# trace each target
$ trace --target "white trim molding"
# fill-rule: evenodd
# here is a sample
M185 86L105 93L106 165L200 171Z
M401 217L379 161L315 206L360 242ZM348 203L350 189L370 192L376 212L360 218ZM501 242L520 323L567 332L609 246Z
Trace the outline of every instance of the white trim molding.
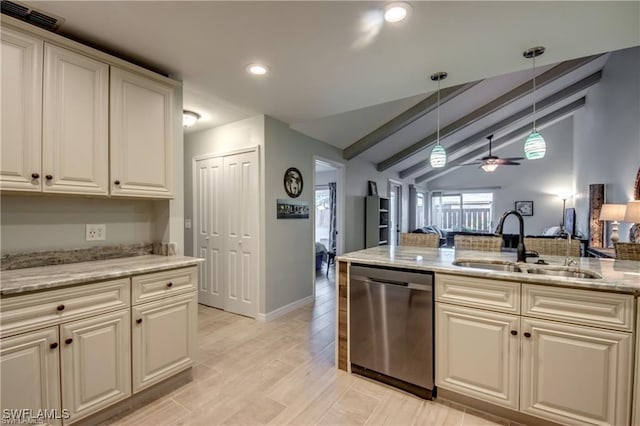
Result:
M298 300L265 314L260 312L257 317L257 320L261 322L268 322L280 317L286 314L314 302L313 294L304 298Z

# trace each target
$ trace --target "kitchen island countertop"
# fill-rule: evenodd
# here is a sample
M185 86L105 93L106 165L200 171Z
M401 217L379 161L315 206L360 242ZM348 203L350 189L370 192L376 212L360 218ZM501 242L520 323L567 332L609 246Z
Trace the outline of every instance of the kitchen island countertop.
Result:
M0 274L0 296L4 297L9 295L27 292L105 280L196 265L205 260L193 257L177 256L142 255L115 259L90 261L66 264L19 269L4 271Z
M507 252L456 251L455 249L439 249L405 246L393 246L385 245L348 253L337 257L337 261L420 270L424 270L485 278L493 278L540 284L597 290L610 291L640 295L640 262L634 261L594 258L572 258L578 263L571 268L578 270L586 270L595 272L601 275L602 279L589 279L502 271L456 266L451 263L457 260L486 260L516 262L516 253ZM563 265L565 258L561 256L551 256L541 255L540 258L548 262L550 267ZM531 259L526 267L546 267L541 265L534 265Z

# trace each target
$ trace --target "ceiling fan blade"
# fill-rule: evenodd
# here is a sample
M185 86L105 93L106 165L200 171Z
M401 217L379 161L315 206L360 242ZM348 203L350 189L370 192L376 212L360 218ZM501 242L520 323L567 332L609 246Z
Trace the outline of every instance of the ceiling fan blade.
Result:
M481 165L484 163L480 161L476 161L476 162L461 164L458 166L468 166Z
M523 157L508 157L506 158L501 158L502 160L513 161L518 161L526 159Z
M506 161L508 160L501 159L499 162L500 165L520 165L520 163L511 161Z

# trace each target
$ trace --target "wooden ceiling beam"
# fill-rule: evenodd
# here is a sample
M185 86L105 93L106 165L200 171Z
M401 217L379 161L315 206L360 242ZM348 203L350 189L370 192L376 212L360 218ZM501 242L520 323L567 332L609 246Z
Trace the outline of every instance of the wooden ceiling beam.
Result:
M470 145L484 140L487 135L495 133L532 114L533 112L533 106L531 105L504 119L488 127L457 143L447 147L447 152L449 156ZM602 71L597 71L589 76L563 89L536 103L536 107L538 111L542 110L568 98L600 82L602 75ZM402 180L430 166L428 157L399 172L399 176Z
M437 108L437 93L434 93L418 103L352 144L343 150L343 158L349 160L355 157L376 145L395 133ZM480 81L474 82L441 89L440 94L440 105L444 104L479 83Z
M440 130L440 138L448 137L494 112L527 95L532 92L532 81L531 79L497 98L446 126ZM594 56L585 57L562 62L549 70L536 77L536 83L537 87L542 87L568 74L600 57L602 55L592 55ZM377 164L377 171L384 171L409 158L419 152L424 150L436 141L437 133L434 133L424 138Z
M478 159L479 156L484 155L487 151L488 147L481 147L462 156L452 161L443 169L435 169L415 178L415 183L420 183L434 179L450 172L457 168L462 164L468 161ZM583 97L571 103L536 120L537 127L543 128L564 117L573 113L584 106L587 98ZM492 146L494 150L517 139L523 138L531 132L532 125L532 121L505 135L492 141Z

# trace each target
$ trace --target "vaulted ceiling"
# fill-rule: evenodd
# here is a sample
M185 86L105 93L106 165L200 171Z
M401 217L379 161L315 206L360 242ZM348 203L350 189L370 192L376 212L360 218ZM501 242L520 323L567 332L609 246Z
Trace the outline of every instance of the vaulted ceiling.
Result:
M425 162L436 131L435 84L428 75L445 70L450 76L442 82L441 136L453 165L484 154L485 135L494 132L497 148L530 126L532 61L522 57L523 50L540 44L548 50L537 59L539 87L536 93L541 124L551 123L578 108L589 87L600 81L597 73L608 59L604 52L640 45L640 2L412 2L413 11L407 21L393 25L380 20L383 2L304 1L296 2L232 2L28 1L24 3L65 19L60 32L95 44L165 72L184 81L184 107L201 113L204 119L192 131L219 125L258 114L266 114L289 123L292 128L344 150L345 158L363 158L376 164L379 170L398 172L402 177L426 182L441 173L427 168ZM258 60L270 66L269 75L254 79L245 72L245 65Z

